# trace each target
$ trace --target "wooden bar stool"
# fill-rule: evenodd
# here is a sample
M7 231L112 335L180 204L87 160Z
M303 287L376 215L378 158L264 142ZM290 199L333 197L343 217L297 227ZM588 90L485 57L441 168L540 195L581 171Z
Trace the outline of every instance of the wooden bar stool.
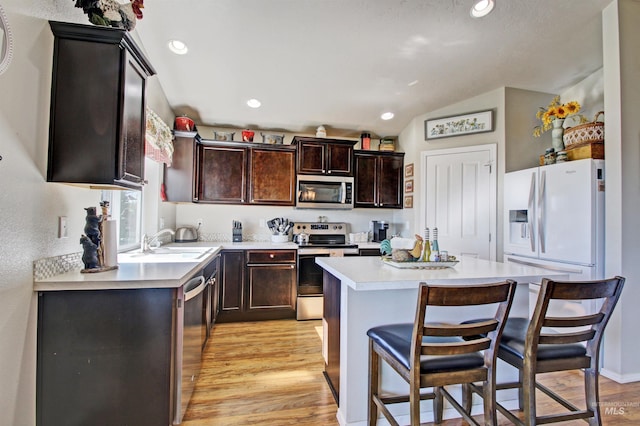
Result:
M588 419L589 425L601 425L599 405L598 383L599 375L599 352L603 333L622 291L625 279L621 277L615 277L610 279L581 282L559 282L544 278L531 321L524 318L508 318L499 346L498 357L519 370L519 382L498 385L498 389L518 388L520 410L524 410L524 422L498 403L497 409L516 424L525 425L533 425L578 419ZM580 409L550 389L536 382L536 374L540 373L569 370L584 369L584 380L586 404L586 410ZM554 300L592 300L603 299L603 304L598 312L590 315L553 317L548 315L549 303ZM564 413L540 416L536 412L536 388L552 398L566 409ZM554 327L551 331L542 327ZM475 392L480 390L474 386Z
M411 425L420 425L420 400L433 399L435 424L442 421L443 397L447 399L470 424L478 424L470 415L471 399L463 398L462 406L444 389L445 385L460 384L467 387L469 383L482 381L484 392L484 425L496 425L495 380L495 367L498 342L514 297L516 282L509 280L501 283L461 286L443 286L420 284L416 313L414 323L385 325L368 329L369 343L369 426L377 425L379 410L392 425L399 425L385 405L409 401ZM425 323L428 306L451 307L459 311L461 306L496 304L494 318L470 324ZM402 396L381 396L381 363L383 359L409 384L409 394ZM422 388L433 388L431 392L420 393Z

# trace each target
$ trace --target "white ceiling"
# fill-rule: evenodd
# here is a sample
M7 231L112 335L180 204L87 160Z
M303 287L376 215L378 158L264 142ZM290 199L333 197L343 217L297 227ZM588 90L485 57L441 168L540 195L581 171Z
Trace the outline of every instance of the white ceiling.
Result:
M136 29L170 104L178 115L187 114L200 124L218 127L251 128L310 133L320 124L326 125L328 136L356 136L366 130L377 136L396 136L414 117L503 86L555 93L562 92L602 66L602 38L601 11L612 0L496 0L495 12L482 19L471 19L469 12L473 0L147 0ZM81 10L73 7L74 0L53 0L64 21L87 22ZM189 47L188 55L178 56L168 51L167 42L171 39L183 40ZM260 109L247 108L246 101L251 98L262 100ZM382 121L380 113L394 111L395 119Z

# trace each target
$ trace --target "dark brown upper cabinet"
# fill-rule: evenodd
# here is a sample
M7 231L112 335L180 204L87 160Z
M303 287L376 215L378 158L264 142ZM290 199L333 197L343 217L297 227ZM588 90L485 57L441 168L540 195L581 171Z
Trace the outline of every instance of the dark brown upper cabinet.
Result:
M353 160L354 146L358 141L321 138L295 136L292 141L292 145L297 146L298 153L297 174L325 175L346 176L353 176Z
M205 142L197 145L196 168L195 172L196 194L194 201L201 202L235 204L275 205L290 206L295 205L295 170L296 150L292 147L283 145L259 146L241 143Z
M363 151L359 150L354 152L355 174L355 191L354 207L359 208L403 208L403 169L404 153Z
M256 148L249 149L249 159L250 163L249 172L249 199L251 204L276 205L291 206L295 205L295 169L296 151L292 149L288 150L268 148Z
M55 37L54 41L47 181L86 185L90 187L118 189L139 189L144 181L145 91L147 78L156 72L128 33L121 29L56 22L49 22Z
M196 175L197 195L195 201L228 204L245 204L247 199L247 166L248 150L242 146L228 145L199 145L197 153L197 164Z

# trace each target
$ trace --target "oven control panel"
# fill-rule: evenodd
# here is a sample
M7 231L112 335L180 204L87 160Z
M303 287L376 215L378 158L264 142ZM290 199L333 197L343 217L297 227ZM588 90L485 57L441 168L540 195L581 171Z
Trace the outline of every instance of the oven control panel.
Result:
M296 234L304 233L312 235L317 234L325 234L348 235L348 226L346 223L314 222L296 222L293 233Z

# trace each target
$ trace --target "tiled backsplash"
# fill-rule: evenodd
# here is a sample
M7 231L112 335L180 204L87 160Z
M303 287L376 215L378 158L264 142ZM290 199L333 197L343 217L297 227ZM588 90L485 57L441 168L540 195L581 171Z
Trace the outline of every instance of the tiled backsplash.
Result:
M36 260L34 263L34 280L40 280L45 279L77 269L82 269L83 265L82 260L82 252L68 254Z

